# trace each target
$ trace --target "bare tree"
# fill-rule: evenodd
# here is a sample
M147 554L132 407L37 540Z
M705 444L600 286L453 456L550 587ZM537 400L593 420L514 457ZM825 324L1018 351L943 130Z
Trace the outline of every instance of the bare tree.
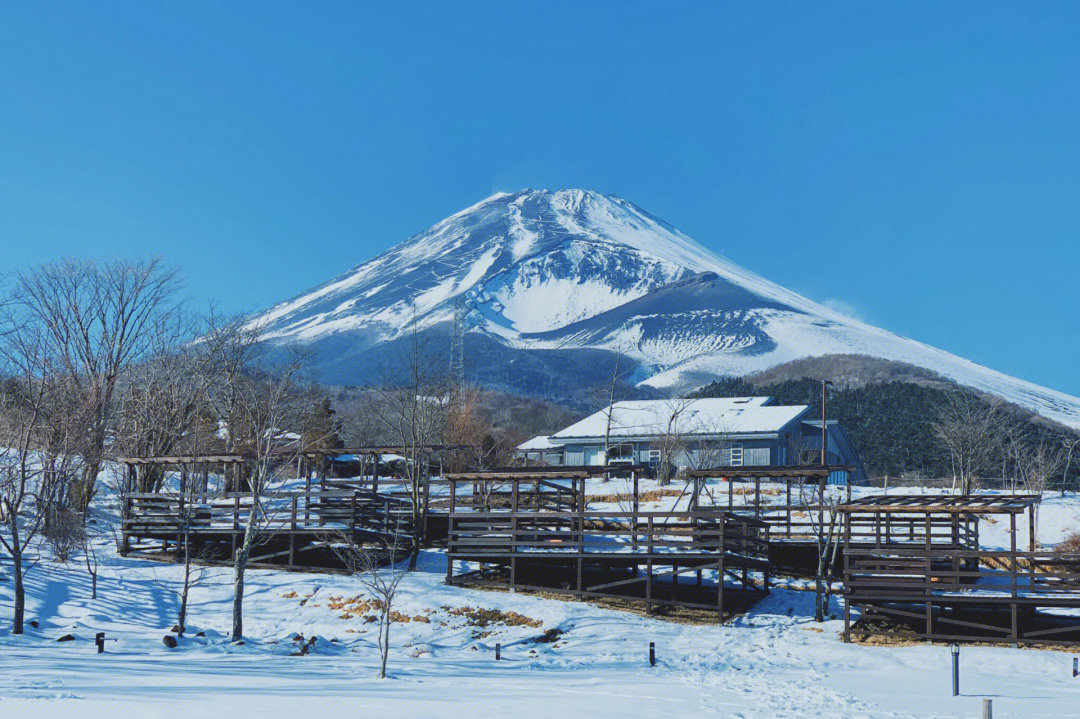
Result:
M1068 475L1070 470L1075 449L1080 443L1080 436L1062 437L1063 452L1066 454L1063 463L1061 486L1061 496L1065 496L1068 479Z
M383 546L363 545L352 535L343 535L334 547L334 551L349 574L357 577L371 595L377 612L377 619L379 662L378 678L385 678L390 644L390 634L394 616L393 605L399 585L408 570L402 570L397 562L402 534L396 531Z
M65 505L66 490L80 470L78 451L87 425L87 409L73 401L70 379L56 361L55 345L37 324L26 322L8 306L0 314L0 375L9 378L0 397L0 486L0 517L6 531L0 533L0 543L11 558L14 579L13 634L22 634L24 627L25 601L25 576L37 562L30 562L27 553L39 538L52 514Z
M283 506L274 502L273 493L282 487L305 449L302 430L312 412L315 398L298 383L301 363L299 358L290 356L275 366L265 354L259 328L235 320L213 325L204 340L205 351L210 353L213 378L208 391L208 400L229 452L243 451L248 460L232 479L230 490L244 495L247 511L242 538L233 558L233 610L232 637L236 642L243 637L243 605L245 572L253 552Z
M81 548L84 558L84 563L91 580L91 600L97 600L98 575L98 559L94 543L95 538L94 533L84 526L81 533Z
M46 509L46 520L43 529L43 536L51 550L55 561L64 563L68 562L75 550L83 546L85 539L85 534L81 517L76 514L71 507L59 503L55 503Z
M667 485L676 473L676 461L679 453L687 449L685 434L692 430L685 415L693 401L685 398L671 398L665 402L662 415L658 418L662 423L662 428L656 443L659 450L659 465L657 471L657 477L661 485Z
M1052 445L1043 440L1035 444L1027 443L1014 443L1012 453L1013 463L1016 475L1022 482L1027 492L1042 496L1064 461L1061 447ZM1039 503L1032 508L1037 532Z
M815 576L815 621L823 622L828 609L833 576L837 566L839 547L841 542L838 511L839 497L827 484L823 486L817 483L800 483L798 497L803 511L809 518L816 543L817 557Z
M120 260L104 263L87 260L67 259L16 275L11 300L12 308L22 321L47 338L58 366L70 380L70 390L89 411L89 422L79 452L83 458L80 480L72 485L70 501L76 512L84 514L94 493L97 478L105 453L115 389L125 370L145 356L158 322L172 311L177 283L174 272L163 267L158 260Z
M212 364L218 359L206 349L211 345L191 341L196 333L193 322L178 313L173 321L162 324L162 330L149 339L151 351L147 358L130 369L116 391L113 444L120 455L147 457L185 453L202 454L214 438L213 428L207 427L209 390L214 377ZM128 489L139 492L156 492L162 489L164 470L156 465L137 466L136 486Z
M376 390L369 410L379 421L383 433L399 446L404 454L404 481L410 507L413 531L408 569L413 572L417 566L427 513L427 489L432 451L445 437L450 405L448 380L436 353L432 351L426 339L419 334L414 321L409 340L394 366L383 369L383 382Z
M945 404L938 408L933 425L935 434L950 456L956 477L960 482L962 493L968 494L977 487L978 475L987 470L998 455L998 441L1004 429L1005 415L1000 400L995 398L984 401L972 393L960 390L947 393Z
M621 353L617 351L613 353L613 367L610 379L600 390L603 401L604 433L603 443L604 463L608 463L610 452L610 437L616 411L616 404L619 398L621 385L626 373L621 367Z

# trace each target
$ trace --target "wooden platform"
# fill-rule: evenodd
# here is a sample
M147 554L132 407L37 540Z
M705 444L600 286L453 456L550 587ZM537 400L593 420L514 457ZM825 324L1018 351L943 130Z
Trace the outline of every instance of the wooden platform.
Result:
M521 587L585 597L614 597L644 602L647 608L666 605L718 611L722 616L747 607L747 597L759 598L767 593L769 580L768 527L762 522L714 508L683 512L587 511L583 478L570 470L562 477L521 474L450 476L451 494L449 513L447 583L497 582L514 589Z
M839 508L844 522L844 559L845 639L849 641L853 633L876 634L888 625L900 625L924 640L1080 644L1080 556L1036 551L1033 516L1040 497L1033 495L878 495L847 502ZM1002 550L987 550L980 548L978 523L984 514L1005 515L1009 523L1010 548ZM1028 551L1018 549L1018 517L1028 516ZM851 623L851 609L861 610L863 619L853 627Z
M342 541L388 546L403 537L412 537L412 515L409 503L395 499L348 490L274 492L260 499L266 518L261 529L260 547L252 562L274 561L288 567L313 566L304 558L316 554L325 559L331 544ZM241 542L252 510L252 497L248 494L225 494L198 502L184 501L181 497L164 494L130 494L123 499L121 555L170 552L178 555L186 537L195 551L232 557Z

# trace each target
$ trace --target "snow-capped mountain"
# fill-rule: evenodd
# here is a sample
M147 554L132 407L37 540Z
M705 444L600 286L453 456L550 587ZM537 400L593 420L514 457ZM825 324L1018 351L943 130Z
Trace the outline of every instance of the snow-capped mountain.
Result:
M641 386L665 389L695 386L720 376L745 374L799 358L830 354L859 354L916 364L968 386L998 395L1060 422L1080 427L1080 399L996 372L951 354L854 320L787 290L711 252L666 223L623 199L582 190L530 191L497 194L442 221L427 230L318 287L255 316L270 342L311 345L323 381L346 384L369 384L378 359L415 330L438 338L449 357L449 338L456 309L464 307L466 371L471 380L545 396L569 393L611 374L613 352L633 361L632 380Z

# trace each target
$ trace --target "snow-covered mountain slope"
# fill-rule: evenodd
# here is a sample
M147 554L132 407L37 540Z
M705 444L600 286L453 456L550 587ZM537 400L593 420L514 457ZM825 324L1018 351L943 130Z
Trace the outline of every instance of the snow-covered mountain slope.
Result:
M636 363L633 379L642 386L664 389L692 387L723 375L741 375L804 357L832 354L859 354L905 362L930 369L957 382L997 395L1063 423L1080 427L1080 399L997 372L934 348L844 316L789 291L705 249L673 227L620 198L581 190L529 191L495 195L444 220L377 257L312 290L255 316L271 342L310 344L325 381L352 384L369 382L373 358L415 329L447 338L459 303L465 310L467 369L479 382L498 374L496 366L515 362L530 367L520 375L535 386L538 376L588 361L585 375L596 372L597 350L624 354Z

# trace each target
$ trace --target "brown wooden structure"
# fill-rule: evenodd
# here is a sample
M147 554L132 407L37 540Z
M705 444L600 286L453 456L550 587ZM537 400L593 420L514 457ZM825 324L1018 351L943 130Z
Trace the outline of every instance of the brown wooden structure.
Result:
M691 470L688 474L691 485L691 508L719 506L739 515L752 517L768 525L770 542L769 555L772 568L801 575L814 575L817 566L819 533L828 532L829 514L826 505L820 500L833 477L853 476L855 468L844 465L799 465L792 466L726 467ZM708 483L710 479L719 479L727 485L715 494ZM850 483L837 487L846 499L851 497L851 487ZM782 495L775 495L776 488L766 489L763 484L781 485Z
M581 597L614 598L643 602L650 611L657 605L714 610L723 616L745 608L769 591L768 527L759 521L713 507L683 512L601 511L588 510L584 483L593 470L544 467L528 471L451 474L447 478L450 483L447 583L490 582Z
M334 556L330 549L334 543L350 542L385 547L401 543L399 538L412 536L412 515L409 505L393 499L351 491L319 491L277 491L260 497L260 508L265 519L261 524L260 548L250 562L282 564L289 568L333 565ZM123 498L121 555L172 553L179 557L186 539L193 552L207 558L228 559L234 556L243 536L254 505L249 493L230 493L195 501L185 500L183 496L164 493L131 493Z
M877 495L850 501L839 507L843 523L844 555L845 640L850 640L852 633L874 634L902 624L923 639L950 641L974 640L1019 643L1080 643L1080 556L1038 551L1035 541L1035 511L1040 498L1036 495ZM996 515L1009 522L1010 548L989 551L980 547L979 522L982 515ZM1027 549L1021 549L1019 518L1027 514ZM861 610L860 622L852 627L851 609Z
M412 503L399 479L384 477L380 486L379 455L402 452L404 448L380 446L306 451L289 459L296 462L295 476L305 484L301 490L269 492L260 498L271 518L262 532L266 549L251 561L277 561L289 567L324 565L331 541L347 538L384 544L401 544L400 538L415 536ZM255 457L245 453L211 454L120 458L127 470L127 488L136 487L139 473L149 467L180 472L179 492L140 493L129 491L124 494L122 529L122 552L178 551L185 535L199 551L206 550L218 557L232 557L242 537L253 501L249 493L231 491L239 487ZM446 537L446 511L430 506L434 481L425 481L420 492L424 542L440 541ZM372 476L354 480L338 480L328 477L329 457L345 453L371 457ZM222 487L210 487L210 476L222 476Z

